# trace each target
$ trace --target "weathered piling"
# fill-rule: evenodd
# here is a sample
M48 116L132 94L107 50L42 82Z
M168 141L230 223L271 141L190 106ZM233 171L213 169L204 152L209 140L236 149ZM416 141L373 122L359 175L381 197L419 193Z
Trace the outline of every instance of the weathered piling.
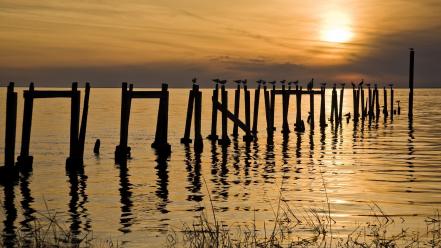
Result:
M272 84L271 96L270 115L271 126L274 132L276 129L274 125L275 106L275 95L276 85L276 81L271 81L270 84Z
M314 98L315 96L313 92L313 83L314 79L312 79L308 85L308 89L310 98L310 114L309 112L310 119L309 123L312 130L313 130L315 125L314 110L315 106L314 105Z
M255 90L254 104L253 117L253 123L252 132L256 137L257 131L258 119L259 109L260 93L261 85L263 81L264 80L259 80L257 81L258 85L257 88Z
M192 119L193 113L193 107L195 100L194 101L195 97L196 88L198 88L198 86L194 83L193 82L192 88L189 93L188 103L187 108L186 121L184 131L184 135L180 142L183 144L188 144L192 142L192 141L190 138L190 132Z
M100 139L97 139L94 145L93 151L95 155L99 155L100 151L100 143L101 145Z
M225 146L230 144L232 142L231 141L228 136L228 119L227 114L226 112L222 112L222 138L218 140L218 143ZM225 85L226 81L220 81L221 85L221 95L222 105L226 107L228 106L228 93L225 88Z
M390 86L390 104L391 112L390 110L391 120L393 120L394 116L395 113L393 112L395 111L394 108L394 95L393 84L388 85Z
M338 123L340 124L342 123L343 111L343 105L344 93L344 89L345 85L343 82L342 87L340 91L340 100L339 104L338 119Z
M128 93L127 84L125 81L124 83L122 83L121 103L120 126L120 139L119 144L116 148L115 153L115 160L120 161L122 161L128 158L130 158L130 147L128 147L128 129L129 123L130 107L129 102L131 97Z
M240 86L242 81L240 80L236 80L234 81L237 85L235 92L234 107L234 116L237 118L239 118L240 106L240 90L241 86ZM235 138L237 138L238 134L238 125L235 123L233 123L233 131L232 136Z
M355 123L356 121L356 111L357 113L356 106L357 108L356 104L357 90L355 85L352 81L351 83L352 87L352 91L353 105L353 116L354 114L353 119Z
M78 90L78 83L74 82L72 85L71 108L70 134L70 144L69 157L66 162L68 166L73 166L79 162L78 159L78 145L79 129L80 107L80 93Z
M202 93L197 86L195 96L195 119L194 123L195 127L194 132L194 140L195 138L194 147L196 152L202 152L203 148L203 139L201 133L201 125L202 105Z
M244 92L245 102L245 123L248 130L251 130L251 112L250 107L251 109L250 102L250 92L248 89L247 84L247 80L242 80ZM250 131L243 136L243 140L246 141L252 141L253 139L253 137L251 131Z
M281 132L286 135L287 134L290 132L289 127L288 120L289 98L289 92L286 91L285 87L285 80L283 80L282 82L281 80L282 86L282 113L283 119L282 130Z
M375 97L374 95L375 101L375 106L376 114L375 114L377 121L380 115L381 110L379 102L379 93L377 84L375 84L374 87Z
M383 103L384 101L383 114L385 120L388 116L388 110L387 97L387 93L386 86L384 86L383 91Z
M414 92L413 94L414 88L414 57L415 53L413 48L410 48L410 52L409 67L409 92L408 111L408 115L409 119L413 119L413 98Z
M29 155L29 150L31 131L32 120L33 108L33 99L34 85L31 81L28 91L23 93L24 99L24 104L23 119L22 126L21 147L20 154L17 158L17 164L21 167L27 168L31 168L33 161L33 157Z
M321 96L320 113L320 126L321 128L325 128L327 126L326 121L325 104L325 90L326 88L324 83L321 87Z
M161 89L161 93L158 112L156 132L155 135L155 139L151 146L151 147L157 149L158 153L165 154L169 154L171 151L171 147L167 140L168 138L168 117L169 101L169 97L168 84L162 84Z
M270 136L272 135L273 131L273 127L271 124L271 117L270 113L271 109L269 92L268 91L265 82L263 87L264 89L264 95L265 109L267 128L267 135Z
M217 111L216 107L214 103L215 101L217 102L218 101L219 89L219 79L215 79L213 80L215 83L215 87L213 91L212 100L212 116L211 127L211 131L210 135L208 135L207 139L214 141L215 141L218 139L217 130Z
M15 152L16 130L17 108L17 94L14 90L14 83L10 82L7 88L6 107L6 118L5 137L4 160L4 166L9 169L13 168L15 161Z
M373 98L372 91L370 84L366 84L368 85L368 111L369 119L371 120L374 114L373 107L373 101L372 96Z
M302 91L302 87L299 87L299 90L296 90L296 116L295 131L300 132L304 132L305 130L304 122L302 121L301 116L301 103Z
M360 99L361 107L361 114L362 120L363 122L365 118L367 113L366 112L365 96L363 86L363 81L360 86L359 91L361 91L361 101Z
M337 123L339 119L339 118L337 102L337 97L336 84L334 84L333 87L332 91L331 108L331 112L330 121L333 122L334 122L334 118Z
M85 87L85 93L83 107L81 122L81 124L79 134L79 142L78 146L80 163L83 164L84 150L86 133L87 125L87 121L89 105L90 85L90 83L86 82Z

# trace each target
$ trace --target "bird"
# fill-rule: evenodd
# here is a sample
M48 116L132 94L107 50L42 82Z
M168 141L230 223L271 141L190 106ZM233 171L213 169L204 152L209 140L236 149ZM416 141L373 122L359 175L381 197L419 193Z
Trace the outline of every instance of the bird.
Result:
M321 86L326 87L326 82L325 82L321 84Z
M352 81L351 84L354 89L355 87L355 85Z
M197 80L197 78L193 78L192 81L193 84L195 84Z
M223 85L225 85L227 82L227 80L220 80L219 83Z
M279 82L283 85L285 85L286 81L287 80L282 80Z
M313 87L313 78L307 85L307 89L312 89Z
M265 84L265 81L261 79L260 79L256 81L256 83L261 84Z
M267 83L274 85L276 84L276 81L271 81Z
M242 82L245 86L247 83L247 79L243 79L245 80L242 80Z
M389 83L389 86L392 87L393 87L393 83Z
M362 78L362 81L357 85L360 87L364 84L364 80Z
M234 80L234 82L238 84L242 83L242 80Z
M216 84L220 82L220 79L219 79L215 78L217 79L212 79L212 81L216 83Z

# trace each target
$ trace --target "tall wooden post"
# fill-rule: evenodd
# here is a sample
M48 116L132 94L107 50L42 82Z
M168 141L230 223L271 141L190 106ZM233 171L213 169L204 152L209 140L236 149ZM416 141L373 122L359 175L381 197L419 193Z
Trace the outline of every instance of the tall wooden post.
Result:
M383 114L385 119L387 118L388 114L388 110L387 97L387 93L386 86L384 86L383 90L384 94L383 101L384 101L384 105Z
M413 98L414 92L413 94L414 88L414 57L415 53L413 48L411 48L410 51L409 71L409 99L408 112L408 116L410 120L413 119Z
M31 168L33 161L33 157L29 155L29 150L31 131L33 108L34 85L31 81L28 91L23 93L24 99L23 122L22 126L21 149L20 154L17 159L17 164L22 167L26 167Z
M161 95L159 105L156 130L155 139L151 146L156 149L157 149L159 153L164 154L169 154L171 151L171 147L167 140L168 132L168 115L169 101L169 97L168 84L162 84L161 89Z
M79 135L79 155L80 163L83 164L84 152L85 141L87 125L87 121L89 104L90 87L90 83L86 82L85 87L85 92L83 108L80 130Z
M333 122L334 122L334 118L337 123L338 121L339 116L338 114L337 97L336 84L334 84L333 87L332 91L331 108L331 114L330 121Z
M343 107L344 93L344 89L345 85L343 83L342 86L340 93L340 98L338 119L338 123L342 124L343 111Z
M245 102L245 123L248 130L251 130L251 118L250 107L251 109L250 102L250 92L247 87L247 81L245 80L241 82L245 85L243 86L244 90ZM252 136L250 131L243 136L243 140L246 141L251 141L253 140L253 136Z
M302 87L299 87L299 90L296 90L296 118L295 131L302 132L304 131L304 126L301 119L301 103L302 91Z
M14 90L14 83L10 82L7 88L6 107L6 116L5 139L5 145L4 152L5 156L4 157L5 167L10 168L14 167L15 159L15 152L16 130L17 108L17 94Z
M313 90L313 80L312 82L311 80L309 89L310 103L310 126L313 131L315 124L315 119L314 108L315 110L314 103L314 98L315 96Z
M285 84L283 82L282 87L282 112L283 120L282 131L280 131L284 134L288 134L290 132L289 128L288 119L288 100L287 95L288 97L289 93L287 93L285 88Z
M199 91L199 86L198 86L196 87L195 88L195 127L194 131L195 139L194 147L196 152L202 152L203 146L203 141L201 133L201 122L202 102L202 93L203 92Z
M219 85L217 81L216 82L215 87L213 91L212 100L212 112L211 131L210 135L207 138L210 140L214 141L218 139L217 130L217 111L215 103L216 102L218 101L219 87Z
M222 113L222 139L218 142L224 146L230 144L231 142L228 136L228 123L227 114L224 110ZM228 105L228 93L225 88L225 84L222 84L221 89L222 106L227 107Z
M120 139L119 144L120 145L116 146L115 153L115 160L122 162L126 160L130 154L129 155L128 138L128 132L130 108L129 103L129 95L126 82L122 83L121 97L121 101L120 122Z
M393 86L394 85L390 84L390 104L391 112L390 110L391 116L391 120L393 120L394 116L394 93Z
M378 88L376 83L375 85L374 88L375 86L374 92L375 90L375 97L374 95L375 101L376 117L378 119L380 115L381 109L380 110L379 97L379 93Z
M269 137L273 132L273 127L271 123L271 117L270 112L271 110L269 93L267 89L267 87L264 83L263 89L264 87L264 91L265 109L266 117L267 129L267 133Z
M255 90L254 104L253 117L253 123L252 132L255 136L256 135L258 131L257 130L258 120L259 106L260 94L261 82L263 81L258 81L258 85L256 89Z
M322 86L321 89L321 96L320 113L320 126L321 128L325 128L327 126L326 122L325 105L325 86Z
M78 90L78 82L72 83L71 107L71 112L70 135L70 146L69 157L66 162L67 162L67 166L71 167L75 167L79 165L79 144L78 140L79 136L79 129L80 107L80 93Z
M366 118L365 103L365 96L363 87L361 84L359 91L361 91L361 102L360 100L361 106L362 120L364 120L365 116Z
M193 107L196 89L197 85L193 83L192 88L189 93L189 96L187 108L186 122L184 132L184 136L185 137L181 138L181 143L186 144L188 144L192 142L192 141L190 138L190 132L192 119L193 111Z
M373 107L373 101L372 96L373 98L372 92L372 90L369 83L368 85L368 111L369 119L371 119L372 118L374 114Z
M240 86L241 80L236 80L237 86L236 90L235 90L234 115L237 118L239 118L240 104ZM233 125L233 137L237 138L238 134L238 126L235 122Z
M276 129L274 125L275 106L275 92L276 88L275 83L277 82L273 81L269 83L272 83L271 97L271 101L270 116L272 130L275 131Z

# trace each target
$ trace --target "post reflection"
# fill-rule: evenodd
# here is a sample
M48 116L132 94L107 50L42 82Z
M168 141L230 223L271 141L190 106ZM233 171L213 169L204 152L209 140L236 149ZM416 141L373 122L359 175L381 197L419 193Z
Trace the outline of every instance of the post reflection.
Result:
M201 153L197 152L194 153L194 159L191 158L190 146L186 145L184 149L185 149L185 159L186 169L188 173L187 180L189 184L186 188L188 189L189 193L186 200L190 201L201 202L203 199L203 195L201 192Z
M26 244L24 245L30 245L30 236L28 240L28 235L29 237L32 231L32 224L35 219L34 213L37 212L32 208L31 204L35 201L31 194L31 191L29 187L29 179L32 174L31 171L24 171L21 173L20 180L20 190L22 197L21 205L23 212L23 218L24 218L20 223L21 227L21 231L26 235L25 240Z
M120 223L121 227L118 230L123 233L128 233L132 231L130 229L133 223L133 217L132 210L133 204L132 199L132 185L129 180L129 175L128 168L126 163L121 163L119 166L120 173L119 176L120 189L119 187L120 196L121 210Z
M70 215L70 230L73 235L77 236L81 234L82 232L87 233L91 230L91 221L88 215L88 209L86 208L86 204L88 201L88 197L86 192L87 184L87 177L84 173L83 168L73 171L71 170L67 171L68 180L70 185L70 189L69 193L70 199L68 203L68 211Z
M17 210L15 206L14 184L10 183L6 183L3 187L4 193L4 200L3 205L5 217L3 224L4 226L2 235L3 241L3 247L14 247L16 239L16 229L15 222L17 218Z
M169 180L168 171L168 155L163 154L158 152L156 161L157 163L156 167L155 167L157 175L157 187L156 194L157 196L160 200L157 205L157 209L162 213L164 214L169 212L168 208L167 210L167 205L169 201L168 196L169 198L168 184Z

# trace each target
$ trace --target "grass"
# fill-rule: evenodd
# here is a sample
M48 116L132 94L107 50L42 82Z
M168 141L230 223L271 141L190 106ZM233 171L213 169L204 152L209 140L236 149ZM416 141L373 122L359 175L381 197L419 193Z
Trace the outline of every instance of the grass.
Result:
M375 202L370 206L371 212L366 223L358 226L352 230L346 230L341 234L333 230L332 226L336 224L331 212L331 205L326 192L326 184L322 178L326 199L326 209L312 208L299 210L291 208L282 195L283 181L279 191L279 195L276 207L273 211L275 220L270 221L266 220L261 223L262 228L258 229L255 214L253 220L248 224L234 224L228 225L217 216L209 193L211 209L211 218L206 210L202 211L195 221L190 224L184 223L179 231L171 230L167 238L167 246L172 247L258 247L266 248L271 247L340 247L344 248L359 247L391 248L396 247L441 247L441 215L437 212L423 221L426 227L424 232L409 229L384 212Z

